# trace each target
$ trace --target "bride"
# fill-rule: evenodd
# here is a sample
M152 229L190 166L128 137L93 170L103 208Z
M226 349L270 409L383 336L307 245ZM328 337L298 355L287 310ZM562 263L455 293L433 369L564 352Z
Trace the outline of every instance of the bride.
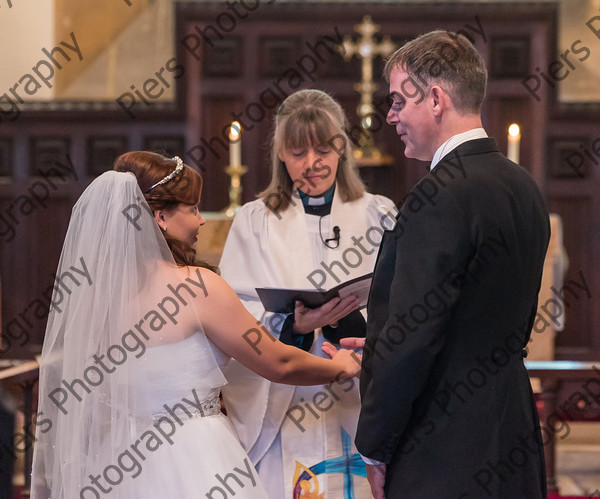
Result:
M270 381L295 385L321 384L357 375L360 361L347 350L336 351L330 344L324 347L332 359L320 358L277 341L244 308L235 293L209 265L197 266L193 245L203 221L198 209L203 179L177 157L170 159L151 152L129 152L116 159L114 171L106 172L91 183L74 206L58 268L54 294L40 362L40 381L31 498L165 498L267 498L259 477L238 441L228 420L220 411L219 390L226 382L221 370L231 356ZM86 282L66 295L61 288L62 282L85 274Z

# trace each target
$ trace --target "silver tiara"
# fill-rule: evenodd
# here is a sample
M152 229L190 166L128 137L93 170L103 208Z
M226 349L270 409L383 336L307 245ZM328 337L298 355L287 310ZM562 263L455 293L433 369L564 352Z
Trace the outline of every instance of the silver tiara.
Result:
M151 190L158 186L170 181L182 171L184 166L183 162L179 156L176 156L172 158L177 164L176 168L173 171L158 182L150 187L146 192Z

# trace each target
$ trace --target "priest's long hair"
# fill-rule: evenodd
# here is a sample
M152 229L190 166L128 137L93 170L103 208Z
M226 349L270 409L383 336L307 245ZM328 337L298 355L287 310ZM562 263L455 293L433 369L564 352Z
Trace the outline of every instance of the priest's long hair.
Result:
M114 162L114 170L121 172L130 172L134 174L146 201L152 211L175 209L179 203L190 205L198 205L200 198L203 184L203 180L199 173L184 163L184 169L171 180L161 185L151 188L153 186L175 170L177 163L174 158L168 158L158 153L147 151L132 151L119 156ZM175 262L180 266L198 266L207 268L218 273L218 268L198 259L194 247L188 243L175 238L163 232L166 241L173 255Z
M258 194L273 212L277 213L286 209L289 205L293 193L294 185L283 163L279 158L279 152L283 149L293 149L324 145L334 146L339 156L336 178L338 192L343 202L349 202L361 198L365 192L365 188L356 168L352 151L352 143L347 133L348 123L342 108L331 96L322 91L314 89L305 89L290 95L281 105L275 116L275 126L271 142L271 180L266 189Z

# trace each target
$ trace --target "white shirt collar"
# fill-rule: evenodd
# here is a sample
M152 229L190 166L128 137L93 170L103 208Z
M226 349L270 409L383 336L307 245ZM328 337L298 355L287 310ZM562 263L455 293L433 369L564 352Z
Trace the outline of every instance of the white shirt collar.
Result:
M430 170L434 168L444 156L462 144L468 141L481 138L487 138L488 136L483 128L475 128L462 133L457 134L451 137L438 148L434 155L431 163Z

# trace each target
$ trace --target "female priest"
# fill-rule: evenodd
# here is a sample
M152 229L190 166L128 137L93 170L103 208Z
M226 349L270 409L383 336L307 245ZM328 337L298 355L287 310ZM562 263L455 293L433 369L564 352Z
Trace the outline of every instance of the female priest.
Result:
M271 182L256 200L248 203L239 210L231 227L220 264L222 274L255 318L262 321L277 338L294 347L319 355L324 341L339 343L340 338L365 336L365 320L356 297L336 298L312 310L297 300L293 314L267 313L254 288L269 287L292 289L329 288L372 272L383 230L391 227L395 212L394 204L385 197L366 193L355 167L344 113L339 104L323 91L308 89L289 95L277 112L271 150ZM225 374L230 384L223 390L226 409L244 447L256 466L271 498L297 498L302 490L315 497L324 492L326 497L371 497L364 465L353 444L360 406L357 380L337 380L326 385L309 387L289 386L271 382L255 375L239 363L231 362Z

